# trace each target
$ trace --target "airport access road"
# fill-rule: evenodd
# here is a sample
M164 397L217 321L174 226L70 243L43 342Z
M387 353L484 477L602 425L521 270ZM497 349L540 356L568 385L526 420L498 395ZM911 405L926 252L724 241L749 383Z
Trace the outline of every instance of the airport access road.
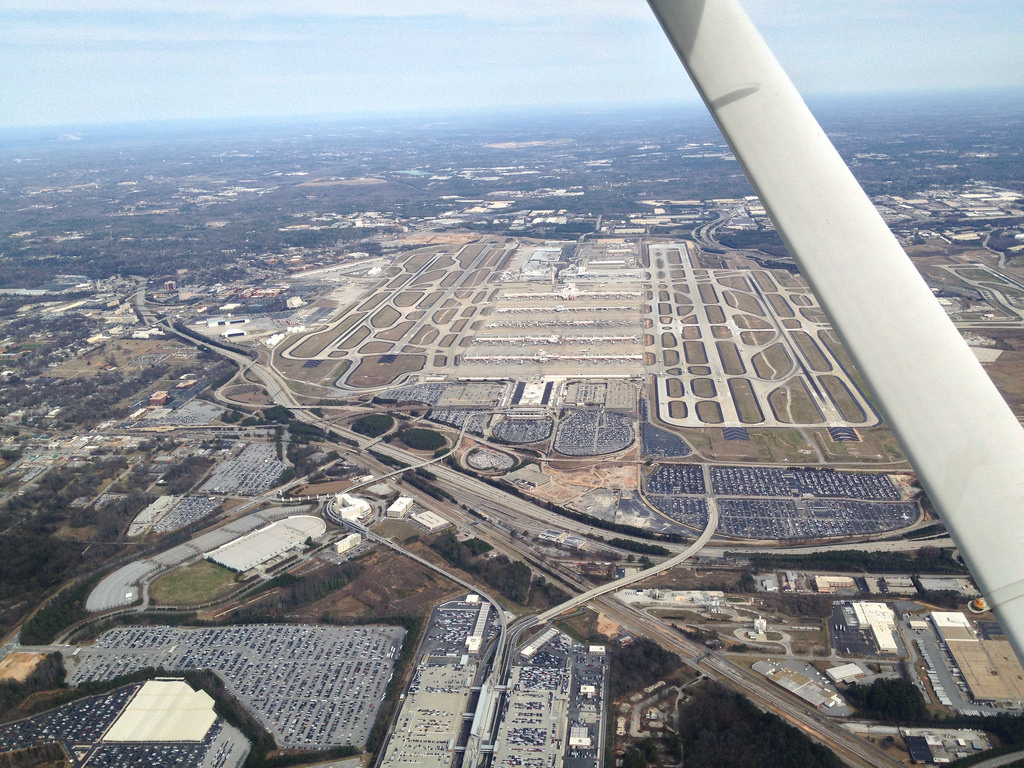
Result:
M613 591L618 591L633 584L671 569L681 564L703 548L715 533L718 523L718 512L715 508L709 515L708 523L700 537L682 552L660 563L626 578L616 580L593 588L569 600L538 615L538 621L542 623L552 620L559 615Z

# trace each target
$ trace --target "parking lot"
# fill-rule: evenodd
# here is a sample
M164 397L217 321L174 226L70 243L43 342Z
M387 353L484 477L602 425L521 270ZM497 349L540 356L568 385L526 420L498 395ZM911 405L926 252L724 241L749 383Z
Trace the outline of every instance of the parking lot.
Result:
M724 535L755 539L780 539L823 538L871 534L900 529L912 523L917 517L916 505L909 503L882 503L826 499L799 501L768 499L718 499L720 514L718 531Z
M212 500L207 497L195 496L187 496L181 498L177 504L153 526L153 531L159 533L173 532L203 519L219 506L219 502Z
M680 524L697 529L703 529L708 524L708 508L706 499L702 498L678 496L653 496L649 497L651 501L661 512Z
M560 422L554 443L554 449L563 455L576 456L596 456L620 451L629 446L635 439L633 419L627 414L601 409L574 411Z
M482 434L483 428L486 423L488 416L487 412L474 409L446 408L435 408L430 411L428 417L432 421L461 430L468 420L469 425L465 430L473 434Z
M603 717L607 670L604 648L594 654L562 633L557 633L527 659L523 658L512 668L508 692L504 699L493 764L502 768L542 767L559 764L571 768L598 768L602 755Z
M463 599L446 602L432 613L430 624L422 642L422 656L460 656L466 653L466 640L473 631L481 611L481 607L487 603L481 599L471 602ZM499 618L496 610L490 610L483 638L483 647L496 636L499 626Z
M552 420L548 418L529 419L515 418L505 418L493 428L492 433L495 438L503 442L511 444L526 444L545 440L550 436L553 426Z
M275 486L286 465L278 459L276 445L269 443L249 443L237 457L225 460L216 467L211 476L198 491L203 494L242 495L258 495Z
M406 632L403 628L379 626L341 628L297 625L245 625L232 627L188 630L172 627L132 627L110 630L99 637L94 646L82 648L76 656L67 659L69 685L92 680L106 680L150 666L174 670L206 668L218 672L234 695L273 733L281 747L312 749L364 744L375 719Z
M874 473L840 472L825 468L792 468L749 466L718 466L710 468L713 492L719 495L792 497L806 495L825 498L844 498L880 501L897 501L901 498L899 490L887 475Z
M703 466L698 465L677 465L672 464L660 466L647 480L647 493L652 494L681 494L704 495L706 491Z
M690 455L692 451L687 443L675 434L658 428L646 423L641 423L642 453L647 456L655 455L665 457L682 457Z

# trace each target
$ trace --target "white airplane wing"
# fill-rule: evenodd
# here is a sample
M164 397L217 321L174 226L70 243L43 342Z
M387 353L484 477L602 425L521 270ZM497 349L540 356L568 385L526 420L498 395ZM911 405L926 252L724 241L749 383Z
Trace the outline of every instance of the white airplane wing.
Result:
M736 0L648 0L784 241L870 386L872 393L1017 652L1024 660L1024 431L804 103L804 102Z

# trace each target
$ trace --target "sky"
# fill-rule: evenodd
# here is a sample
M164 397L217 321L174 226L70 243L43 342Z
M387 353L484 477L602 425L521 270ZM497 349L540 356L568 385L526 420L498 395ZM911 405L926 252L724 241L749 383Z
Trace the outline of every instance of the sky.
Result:
M49 126L158 120L243 118L256 116L454 114L472 111L523 110L603 105L609 107L697 101L697 96L644 0L155 0L0 0L0 127ZM743 5L803 94L1024 89L1024 1L1006 0L743 0Z

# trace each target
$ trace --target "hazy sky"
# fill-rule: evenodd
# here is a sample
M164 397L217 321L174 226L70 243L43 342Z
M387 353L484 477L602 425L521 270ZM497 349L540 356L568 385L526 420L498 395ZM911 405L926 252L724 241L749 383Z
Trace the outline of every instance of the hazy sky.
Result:
M513 107L647 103L693 100L697 97L644 0L177 0L0 0L0 127L206 117L338 113L440 112ZM1024 88L1024 0L745 0L743 4L803 93Z

